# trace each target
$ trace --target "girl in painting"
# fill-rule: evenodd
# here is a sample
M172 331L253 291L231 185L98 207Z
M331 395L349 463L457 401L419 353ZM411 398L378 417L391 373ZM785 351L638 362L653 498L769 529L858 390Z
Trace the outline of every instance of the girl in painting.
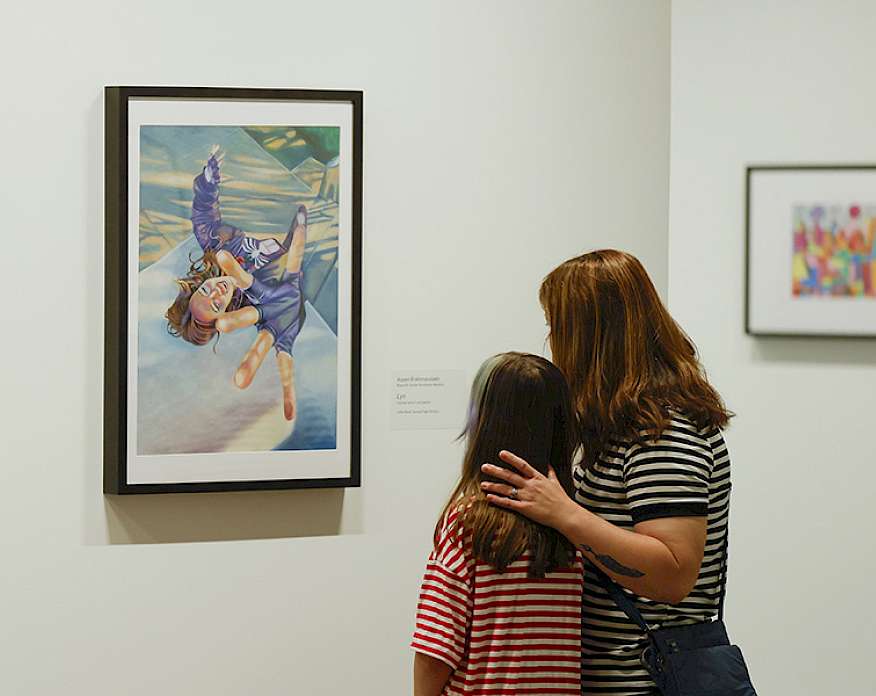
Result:
M220 333L227 333L251 326L258 328L257 336L234 375L234 384L241 389L248 387L270 349L275 348L283 390L284 414L288 421L295 417L294 365L291 350L305 319L301 266L306 242L307 210L300 205L283 243L271 238L260 240L245 235L243 231L222 221L219 210L219 186L222 155L215 146L202 172L194 179L192 213L193 232L203 251L202 258L192 261L187 277L177 279L178 295L165 314L169 333L196 345L205 345Z

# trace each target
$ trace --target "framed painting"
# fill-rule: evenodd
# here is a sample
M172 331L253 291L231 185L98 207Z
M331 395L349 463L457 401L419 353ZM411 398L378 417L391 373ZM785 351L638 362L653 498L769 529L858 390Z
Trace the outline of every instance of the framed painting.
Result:
M349 91L168 87L108 87L105 91L105 324L104 493L125 494L358 486L360 481L360 431L362 92Z
M876 165L764 165L748 167L746 179L747 290L746 307L746 332L758 336L795 336L876 337L876 169Z

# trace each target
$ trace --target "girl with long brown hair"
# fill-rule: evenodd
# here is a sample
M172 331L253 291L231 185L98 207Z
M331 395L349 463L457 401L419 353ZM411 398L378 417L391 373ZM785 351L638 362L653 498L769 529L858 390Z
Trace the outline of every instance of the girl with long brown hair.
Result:
M526 456L534 470L553 473L560 489L572 493L572 461L575 444L574 417L569 391L561 372L543 357L509 352L486 360L472 386L468 421L465 429L466 449L460 478L439 519L418 605L415 638L414 695L522 693L580 694L581 554L560 532L515 513L489 505L479 484L488 478L480 471L481 462L494 458L508 442Z
M710 620L717 612L723 583L730 487L730 461L721 431L731 416L705 375L692 342L667 312L640 261L625 252L604 249L571 259L552 271L542 283L540 298L550 330L549 342L554 361L568 381L577 414L580 456L573 473L575 493L571 498L552 471L540 471L510 447L499 455L503 466L484 464L483 471L497 480L481 484L490 502L557 530L583 551L588 562L584 583L582 637L582 692L629 696L658 693L639 660L646 642L644 633L616 607L591 568L595 566L624 588L652 629Z

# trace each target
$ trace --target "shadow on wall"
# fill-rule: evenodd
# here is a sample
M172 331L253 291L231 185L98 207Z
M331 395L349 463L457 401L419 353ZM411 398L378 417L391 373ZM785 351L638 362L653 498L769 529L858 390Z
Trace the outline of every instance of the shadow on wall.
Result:
M755 337L751 347L753 361L758 362L821 365L858 365L863 366L876 365L876 339L847 339L831 337L805 338L795 338Z
M212 493L123 496L105 496L104 501L108 544L152 544L325 536L341 534L345 492L342 488L316 490Z

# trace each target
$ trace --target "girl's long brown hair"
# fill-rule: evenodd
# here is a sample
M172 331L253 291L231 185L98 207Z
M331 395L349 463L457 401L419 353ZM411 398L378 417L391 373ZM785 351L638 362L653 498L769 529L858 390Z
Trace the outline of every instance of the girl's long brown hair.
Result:
M554 530L531 521L516 513L488 504L479 484L488 478L480 471L483 463L505 466L497 457L504 448L526 459L533 467L546 474L550 463L566 492L572 494L571 464L575 445L574 413L567 384L559 370L543 357L520 353L504 353L489 359L482 365L472 387L468 421L462 436L466 438L466 449L460 479L447 504L436 528L436 541L445 516L458 508L463 527L472 537L474 556L502 571L526 551L530 553L529 576L540 577L552 570L570 565L574 558L574 548L567 539Z
M655 437L667 428L673 410L682 414L701 428L725 426L731 416L718 393L709 383L699 361L694 344L668 313L642 264L631 254L614 250L601 250L570 259L551 272L541 286L540 297L550 328L550 345L554 361L568 380L578 417L585 464L592 465L612 439L642 440L642 433Z

